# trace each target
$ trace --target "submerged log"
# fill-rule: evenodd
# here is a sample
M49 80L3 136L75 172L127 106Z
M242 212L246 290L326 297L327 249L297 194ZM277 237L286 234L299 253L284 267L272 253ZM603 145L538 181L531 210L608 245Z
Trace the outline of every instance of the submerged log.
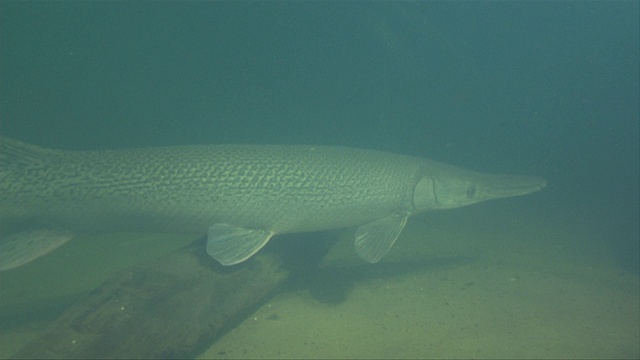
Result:
M194 244L147 265L141 265L119 272L94 291L85 299L71 306L56 320L44 335L29 343L12 357L21 358L174 358L194 357L219 336L251 314L289 275L274 255L261 253L245 264L232 267L223 267L203 253L204 245Z

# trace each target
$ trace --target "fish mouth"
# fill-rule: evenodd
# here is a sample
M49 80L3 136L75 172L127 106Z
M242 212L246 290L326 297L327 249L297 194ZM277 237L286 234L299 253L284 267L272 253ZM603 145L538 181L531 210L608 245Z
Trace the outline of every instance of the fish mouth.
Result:
M487 182L487 192L489 196L498 198L501 197L507 197L524 195L539 191L546 187L547 183L546 179L534 176L512 175L493 175Z

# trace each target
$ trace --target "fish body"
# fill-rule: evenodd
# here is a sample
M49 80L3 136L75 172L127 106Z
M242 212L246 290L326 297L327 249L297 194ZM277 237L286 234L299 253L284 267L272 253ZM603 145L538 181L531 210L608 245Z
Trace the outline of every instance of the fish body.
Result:
M63 239L70 238L69 233L139 231L208 234L208 253L226 266L242 262L259 250L275 234L304 232L357 226L356 249L359 255L370 262L376 262L387 252L399 234L409 216L428 210L461 206L491 198L520 195L541 189L546 184L543 178L481 174L421 158L368 150L339 147L292 145L204 145L97 151L68 151L48 149L2 137L0 146L0 270L19 266L16 261L3 261L3 244L23 241L34 234L43 239L43 231L50 231Z

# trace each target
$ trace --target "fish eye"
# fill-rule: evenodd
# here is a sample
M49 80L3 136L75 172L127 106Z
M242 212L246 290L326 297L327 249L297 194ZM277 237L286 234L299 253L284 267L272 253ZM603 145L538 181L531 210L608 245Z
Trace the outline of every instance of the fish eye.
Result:
M472 186L468 188L467 193L467 197L469 198L473 198L475 195L476 190L475 186Z

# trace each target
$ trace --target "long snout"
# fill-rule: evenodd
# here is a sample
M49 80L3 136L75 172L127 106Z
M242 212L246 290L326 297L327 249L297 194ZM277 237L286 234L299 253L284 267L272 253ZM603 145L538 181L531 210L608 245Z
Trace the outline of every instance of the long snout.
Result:
M519 196L542 190L546 186L547 182L545 179L533 176L509 175L500 175L489 175L484 184L485 186L485 195L489 198L497 198Z

